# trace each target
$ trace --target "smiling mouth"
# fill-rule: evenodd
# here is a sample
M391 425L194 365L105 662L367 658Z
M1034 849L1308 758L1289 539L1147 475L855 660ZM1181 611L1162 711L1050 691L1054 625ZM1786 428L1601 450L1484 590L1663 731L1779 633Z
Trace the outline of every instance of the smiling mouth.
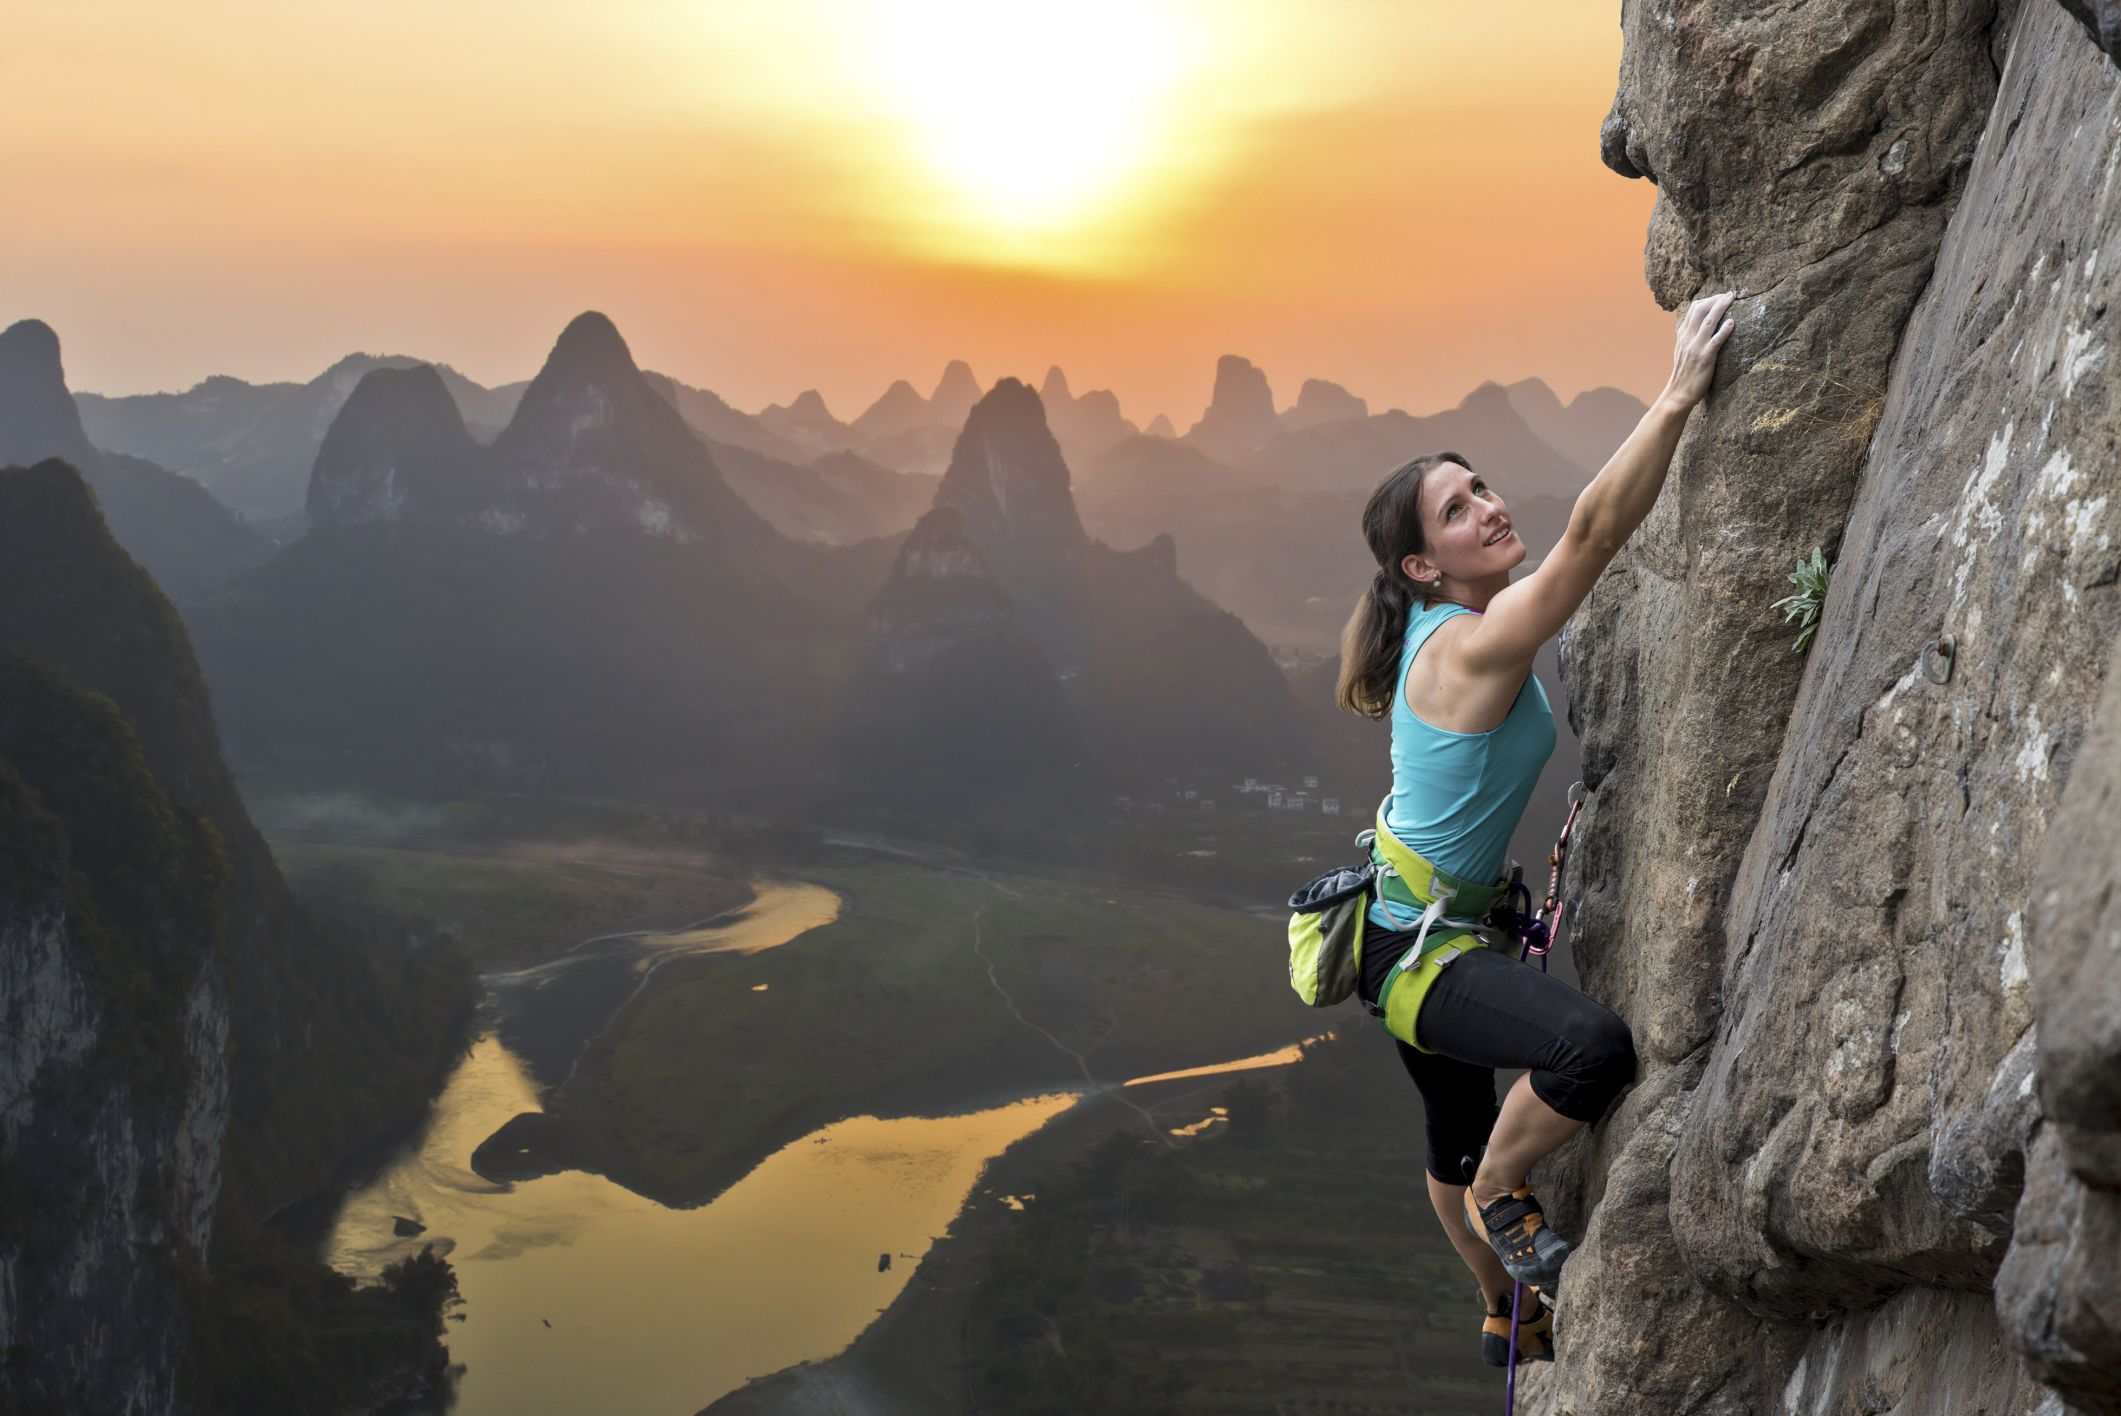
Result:
M1505 527L1503 531L1483 544L1489 548L1500 544L1509 538L1513 533L1513 528Z

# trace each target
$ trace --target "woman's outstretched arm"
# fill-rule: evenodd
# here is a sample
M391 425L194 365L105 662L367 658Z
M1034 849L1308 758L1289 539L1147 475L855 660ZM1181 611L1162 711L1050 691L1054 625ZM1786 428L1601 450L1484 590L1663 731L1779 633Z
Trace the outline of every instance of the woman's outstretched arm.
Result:
M1637 427L1578 498L1563 537L1537 570L1496 594L1481 617L1456 640L1461 665L1472 674L1523 675L1538 649L1556 634L1587 597L1599 576L1648 514L1661 490L1688 414L1708 393L1718 352L1735 324L1726 316L1734 295L1726 293L1695 301L1679 323L1672 375Z

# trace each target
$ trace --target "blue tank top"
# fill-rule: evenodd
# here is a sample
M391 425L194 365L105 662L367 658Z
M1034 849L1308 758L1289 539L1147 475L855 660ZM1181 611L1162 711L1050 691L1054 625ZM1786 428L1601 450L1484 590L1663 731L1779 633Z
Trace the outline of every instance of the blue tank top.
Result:
M1557 738L1553 716L1542 686L1530 672L1503 723L1484 733L1459 733L1435 727L1416 716L1406 701L1405 681L1416 653L1439 626L1455 615L1476 613L1463 606L1442 605L1416 611L1411 617L1398 665L1390 720L1393 781L1386 811L1386 824L1398 838L1433 865L1462 879L1484 883L1498 878L1508 858L1508 844ZM1374 900L1369 915L1372 924L1395 929L1407 925L1404 909L1398 921Z

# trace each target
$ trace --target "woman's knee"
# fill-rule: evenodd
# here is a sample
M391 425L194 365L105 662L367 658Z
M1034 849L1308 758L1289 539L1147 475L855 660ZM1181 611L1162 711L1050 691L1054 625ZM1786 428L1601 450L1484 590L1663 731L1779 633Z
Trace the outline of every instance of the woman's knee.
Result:
M1610 1010L1599 1006L1571 1031L1571 1056L1565 1072L1580 1095L1579 1108L1592 1113L1593 1120L1636 1078L1638 1059L1631 1030L1625 1020Z
M1625 1021L1606 1008L1593 1004L1568 1021L1545 1050L1531 1074L1532 1091L1549 1107L1572 1120L1596 1122L1634 1078L1638 1062L1631 1033Z
M1599 1008L1599 1015L1580 1045L1587 1069L1603 1077L1618 1076L1623 1084L1633 1080L1639 1064L1631 1029L1625 1020L1611 1010Z

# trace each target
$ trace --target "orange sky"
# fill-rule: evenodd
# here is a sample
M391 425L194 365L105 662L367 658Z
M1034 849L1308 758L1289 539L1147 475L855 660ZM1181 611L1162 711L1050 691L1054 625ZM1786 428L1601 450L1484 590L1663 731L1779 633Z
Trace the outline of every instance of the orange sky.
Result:
M1113 387L1137 422L1167 411L1184 430L1205 404L1217 355L1241 352L1265 368L1284 406L1307 375L1335 379L1380 407L1447 407L1480 379L1542 375L1563 394L1608 382L1649 397L1668 369L1671 321L1643 287L1640 250L1654 190L1603 169L1595 145L1619 60L1618 6L1560 0L1486 8L1408 0L1095 0L1020 8L995 0L666 0L302 3L279 0L72 0L16 13L0 63L0 157L13 218L0 225L0 323L36 315L59 330L73 387L110 393L186 387L209 374L305 379L355 349L439 358L490 384L528 376L568 317L590 307L611 314L642 361L753 409L815 385L849 419L899 376L928 391L949 357L967 358L983 381L1064 365L1076 389Z

